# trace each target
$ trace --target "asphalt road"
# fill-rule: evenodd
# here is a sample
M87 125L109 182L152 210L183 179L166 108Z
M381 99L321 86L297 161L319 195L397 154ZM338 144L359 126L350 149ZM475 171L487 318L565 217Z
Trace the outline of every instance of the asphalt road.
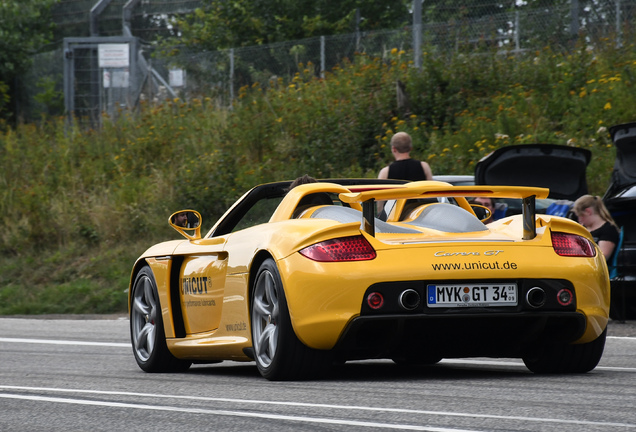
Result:
M226 362L216 365L199 365L182 374L146 374L134 362L129 343L127 318L123 317L63 317L41 318L0 318L0 431L104 431L124 430L151 431L362 431L383 430L460 431L636 431L636 322L610 323L605 354L599 366L589 374L542 376L530 374L520 361L504 359L476 359L444 362L430 367L403 368L388 361L351 362L340 367L324 380L307 382L269 382L260 377L253 363Z

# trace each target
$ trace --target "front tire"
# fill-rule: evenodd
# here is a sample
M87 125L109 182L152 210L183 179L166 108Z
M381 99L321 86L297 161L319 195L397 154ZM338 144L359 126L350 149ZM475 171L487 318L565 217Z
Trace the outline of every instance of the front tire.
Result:
M294 380L314 378L322 372L329 362L328 352L312 349L301 343L293 330L282 282L275 263L272 259L268 259L263 262L258 271L254 286L251 304L251 324L252 340L255 360L259 371L264 378L274 381L283 380Z
M137 275L133 284L130 313L130 328L133 353L137 363L142 370L152 373L157 372L173 372L187 370L192 362L177 359L169 351L167 346L157 288L153 273L149 266L144 266Z
M598 365L603 353L606 340L607 327L598 338L588 343L582 344L570 344L546 343L530 356L523 358L524 363L529 370L535 373L543 374L572 373L585 373L591 371Z

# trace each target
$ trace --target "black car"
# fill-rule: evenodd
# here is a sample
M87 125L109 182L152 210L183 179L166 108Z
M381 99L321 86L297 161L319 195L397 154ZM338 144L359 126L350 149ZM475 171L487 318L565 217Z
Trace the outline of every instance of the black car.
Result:
M591 158L591 152L585 149L567 146L548 144L530 144L503 147L482 158L475 166L475 184L482 185L539 186L550 189L549 200L537 201L537 213L549 213L576 219L571 211L564 214L553 212L549 205L562 203L571 204L579 197L588 193L586 170ZM623 232L623 242L617 253L617 276L611 280L612 292L612 301L610 317L617 320L636 319L636 122L610 127L610 133L616 147L616 160L610 183L603 199L612 216ZM507 215L520 213L520 205L509 199Z
M613 319L636 319L636 122L612 126L609 130L613 142L616 148L616 159L609 186L603 198L605 204L618 226L622 228L623 234L623 241L617 257L617 270L618 276L612 280L612 307L610 315Z

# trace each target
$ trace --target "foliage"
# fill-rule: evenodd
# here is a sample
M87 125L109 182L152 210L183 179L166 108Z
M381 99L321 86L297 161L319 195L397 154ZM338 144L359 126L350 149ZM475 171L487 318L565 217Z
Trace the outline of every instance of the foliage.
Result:
M326 35L345 33L354 31L356 8L361 12L360 29L396 28L408 21L408 3L404 0L386 0L380 1L364 0L237 0L230 2L222 0L206 0L207 6L199 9L185 18L176 20L176 26L181 34L174 40L170 41L168 45L178 43L204 51L254 45Z
M423 19L427 22L447 22L453 20L460 20L466 18L474 18L496 14L505 11L511 2L506 5L501 2L466 1L464 0L425 0L422 10Z
M138 112L119 112L115 118L103 117L101 130L83 130L59 117L0 131L0 304L0 313L36 313L69 312L71 298L80 312L121 312L125 307L126 280L135 257L153 242L180 237L166 224L168 216L177 209L194 208L204 215L204 227L209 227L239 195L258 183L294 178L307 173L316 177L375 177L379 169L391 160L388 142L393 134L402 130L414 135L415 157L429 161L435 174L471 174L478 159L501 146L539 142L579 146L593 151L588 173L590 192L601 195L607 187L615 156L606 127L634 120L632 97L636 77L636 47L627 44L619 48L609 41L592 49L585 45L564 54L547 49L507 55L488 49L449 56L427 47L421 71L413 67L406 53L394 47L384 59L360 55L330 70L323 79L316 78L312 64L300 64L297 75L289 83L277 78L241 88L231 110L219 109L211 98L165 100L157 104L143 104ZM398 105L396 95L398 86L403 94Z
M4 81L0 81L0 121L2 120L3 114L8 108L10 102L9 87Z
M3 0L0 5L0 118L10 117L12 113L8 107L6 96L12 97L16 90L15 80L26 71L33 55L38 49L48 42L52 35L53 24L50 18L50 9L56 0Z
M7 256L0 260L0 315L71 314L95 314L119 312L126 310L127 304L126 292L130 269L120 264L125 260L133 262L137 255L143 251L129 245L121 244L105 250L97 248L61 249L36 258L29 256Z
M34 96L34 100L42 105L48 114L63 113L65 109L63 92L56 89L57 85L62 79L61 75L56 78L50 77L44 77L39 79L36 85L40 92Z

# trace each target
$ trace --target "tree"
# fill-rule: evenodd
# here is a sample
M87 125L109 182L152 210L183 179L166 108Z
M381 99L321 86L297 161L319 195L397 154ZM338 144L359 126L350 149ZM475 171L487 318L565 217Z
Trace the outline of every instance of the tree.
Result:
M423 0L422 15L424 22L445 22L470 18L476 18L505 12L507 8L512 7L515 1L506 1L462 0Z
M33 55L40 48L50 41L52 35L53 25L50 15L50 8L57 0L1 0L0 5L0 118L15 120L15 113L11 106L11 101L14 101L19 87L18 79L29 67Z
M301 39L317 36L355 32L356 15L359 11L359 30L392 29L411 24L411 11L415 0L205 0L205 6L182 18L174 18L178 36L167 40L168 45L184 44L198 50L215 50ZM557 4L566 4L571 0L526 0L522 2L515 0L423 0L422 17L424 23L458 21L466 19L476 19L512 11L519 8L530 9L543 8Z
M471 19L479 18L520 9L528 10L530 9L553 8L558 6L569 5L572 0L525 0L521 1L517 0L423 0L422 13L424 22L447 22L452 20ZM581 3L591 3L595 0L580 0Z
M411 2L406 0L223 0L207 0L208 5L183 19L178 19L176 24L180 32L179 38L171 41L173 43L183 43L204 50L212 50L269 43L306 38L316 36L346 33L355 31L356 10L360 11L360 30L394 28L404 24L409 24L409 7Z

